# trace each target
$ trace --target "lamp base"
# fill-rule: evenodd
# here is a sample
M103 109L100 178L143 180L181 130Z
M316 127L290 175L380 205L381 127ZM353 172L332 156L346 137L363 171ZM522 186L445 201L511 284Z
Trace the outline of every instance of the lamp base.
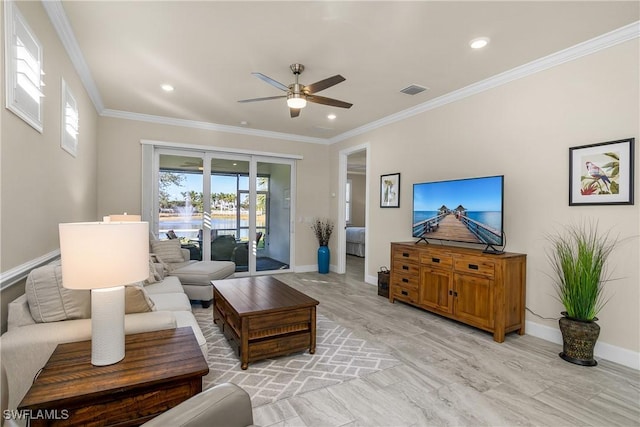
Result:
M118 362L124 358L125 352L124 316L125 312L125 289L123 285L118 287L99 289L93 289L91 293L92 319L92 342L91 363L96 366L101 366L110 365Z

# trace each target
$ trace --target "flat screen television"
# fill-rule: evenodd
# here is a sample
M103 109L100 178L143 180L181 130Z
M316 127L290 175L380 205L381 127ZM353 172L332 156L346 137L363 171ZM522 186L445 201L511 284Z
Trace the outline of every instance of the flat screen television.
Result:
M504 175L433 182L417 183L413 185L413 225L412 236L428 243L427 239L456 242L484 244L487 252L501 252L494 246L503 246L503 219Z

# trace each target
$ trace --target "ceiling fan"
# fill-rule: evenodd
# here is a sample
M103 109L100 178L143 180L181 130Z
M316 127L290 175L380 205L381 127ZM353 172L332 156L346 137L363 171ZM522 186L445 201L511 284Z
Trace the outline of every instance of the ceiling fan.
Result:
M326 79L305 86L298 82L299 75L305 70L303 64L291 64L290 68L295 77L295 82L288 86L276 81L261 73L254 72L252 74L269 84L287 93L286 95L275 96L240 100L238 102L244 103L284 98L287 98L287 104L290 109L290 114L292 118L298 117L301 109L305 107L307 102L311 102L321 104L343 108L350 108L353 104L346 102L316 95L316 93L326 89L346 80L342 75L335 75Z

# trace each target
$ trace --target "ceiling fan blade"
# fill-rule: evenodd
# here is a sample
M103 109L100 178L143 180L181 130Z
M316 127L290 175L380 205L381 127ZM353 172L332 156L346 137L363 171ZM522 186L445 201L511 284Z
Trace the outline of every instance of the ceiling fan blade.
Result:
M294 118L299 116L300 115L300 111L301 109L290 108L290 112L291 118Z
M305 87L306 91L311 94L321 91L337 84L341 82L347 80L343 76L339 75L335 75L328 78L311 84L306 86Z
M252 74L267 83L283 91L288 91L288 87L281 83L276 81L265 75L261 73L255 72L252 73Z
M346 102L330 98L319 96L313 95L309 95L306 99L310 102L332 106L343 108L350 108L353 104Z
M257 101L261 101L277 99L285 98L288 96L284 95L280 95L282 96L275 96L258 98L248 99L243 100L239 100L238 102L243 103L253 102Z

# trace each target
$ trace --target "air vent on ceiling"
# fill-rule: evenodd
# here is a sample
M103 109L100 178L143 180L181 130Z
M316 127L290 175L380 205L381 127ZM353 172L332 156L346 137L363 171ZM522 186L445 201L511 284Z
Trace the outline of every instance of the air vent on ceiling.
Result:
M415 95L424 91L428 89L428 88L419 85L413 84L401 90L400 92L406 94L411 95Z

